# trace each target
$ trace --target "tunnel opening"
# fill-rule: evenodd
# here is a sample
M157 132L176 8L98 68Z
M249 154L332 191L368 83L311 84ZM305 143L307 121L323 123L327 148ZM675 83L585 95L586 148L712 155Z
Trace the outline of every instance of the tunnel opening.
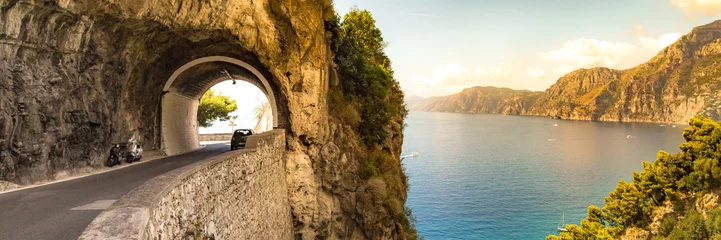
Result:
M213 86L203 94L198 111L199 132L202 144L203 139L209 139L206 141L226 141L230 139L230 134L239 129L247 129L252 130L256 134L274 130L272 111L267 95L263 92L257 86L246 81L235 79L223 81ZM222 105L218 102L225 99L232 101L229 105ZM227 111L231 105L236 109L225 114L219 115L223 111ZM221 136L226 138L219 138Z
M223 56L210 56L196 59L185 64L173 72L164 85L161 101L160 126L160 148L167 155L175 155L192 151L200 147L197 116L198 107L203 94L212 87L221 82L231 80L247 82L257 87L267 98L272 117L271 130L279 127L280 117L277 99L277 95L268 79L255 67L244 61L234 58Z

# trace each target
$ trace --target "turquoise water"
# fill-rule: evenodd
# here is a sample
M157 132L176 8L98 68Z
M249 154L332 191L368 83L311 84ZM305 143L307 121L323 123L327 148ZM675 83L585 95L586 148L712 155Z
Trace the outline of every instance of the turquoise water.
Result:
M619 179L630 180L632 172L642 170L642 160L654 160L659 149L676 153L682 140L683 126L674 127L655 124L627 123L609 123L557 120L547 118L477 114L431 113L413 112L408 116L403 148L405 154L420 152L418 157L404 159L404 163L411 185L407 203L417 219L416 225L421 235L428 239L542 239L549 234L555 234L563 211L567 223L577 223L586 216L588 204L602 206L604 197L613 190Z

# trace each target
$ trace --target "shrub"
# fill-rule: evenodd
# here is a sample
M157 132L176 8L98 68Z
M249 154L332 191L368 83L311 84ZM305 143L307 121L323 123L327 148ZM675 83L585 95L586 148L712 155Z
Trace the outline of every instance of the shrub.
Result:
M664 236L668 236L676 226L676 222L674 218L670 217L665 217L667 218L664 218L660 226L659 227L659 231L660 235Z
M331 89L329 92L329 106L331 111L331 115L337 117L342 123L350 126L354 128L358 127L361 121L361 117L356 108L346 99L342 92L336 89Z

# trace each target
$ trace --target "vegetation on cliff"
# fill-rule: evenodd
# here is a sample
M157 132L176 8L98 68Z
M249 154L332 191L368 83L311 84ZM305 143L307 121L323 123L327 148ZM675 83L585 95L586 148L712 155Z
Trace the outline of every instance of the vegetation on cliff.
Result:
M548 116L565 119L611 121L644 122L686 122L698 113L716 119L721 118L721 98L717 97L721 91L721 24L721 20L710 24L698 27L662 51L648 62L626 70L616 70L605 68L579 69L563 76L553 85L528 104L513 104L504 106L503 111L499 111L497 103L502 102L519 102L518 96L509 94L492 100L477 101L477 95L463 94L468 91L479 91L478 88L467 89L460 93L444 97L431 98L410 107L411 110L424 111L497 113ZM483 96L494 95L484 91ZM506 90L498 88L498 94Z
M621 180L615 189L605 199L605 205L602 209L592 205L588 209L588 216L578 225L567 225L568 232L564 232L557 236L548 236L547 239L610 239L625 236L660 239L706 239L710 237L714 239L721 239L721 209L718 205L718 194L721 187L721 124L703 116L696 116L689 121L690 126L684 130L683 135L686 141L680 145L681 152L672 154L660 151L655 162L643 162L643 171L633 173L633 179L631 183Z
M331 87L329 95L330 115L357 133L361 145L349 150L359 157L359 176L382 202L381 209L388 212L393 218L387 220L392 224L400 223L399 236L404 239L417 239L416 231L411 222L410 210L404 207L408 189L407 180L400 163L399 156L402 143L402 128L407 111L403 102L403 94L398 83L394 78L390 60L384 52L384 47L388 44L383 41L380 30L375 25L375 21L369 11L354 8L341 19L338 15L326 23L326 28L330 32L334 61L338 75L339 87Z
M216 93L216 92L212 90L208 90L202 96L198 107L197 118L200 127L211 127L213 122L217 120L221 120L224 121L228 119L229 114L237 109L237 105L236 100L230 98L229 96L225 95L221 92Z

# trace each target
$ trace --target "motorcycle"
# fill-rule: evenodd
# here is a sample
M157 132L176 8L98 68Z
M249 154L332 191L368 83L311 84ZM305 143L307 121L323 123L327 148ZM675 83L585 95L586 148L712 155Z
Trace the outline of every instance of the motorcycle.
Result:
M119 144L115 144L110 150L110 154L107 161L106 162L106 166L109 167L113 167L113 166L121 164L122 153L120 148Z

